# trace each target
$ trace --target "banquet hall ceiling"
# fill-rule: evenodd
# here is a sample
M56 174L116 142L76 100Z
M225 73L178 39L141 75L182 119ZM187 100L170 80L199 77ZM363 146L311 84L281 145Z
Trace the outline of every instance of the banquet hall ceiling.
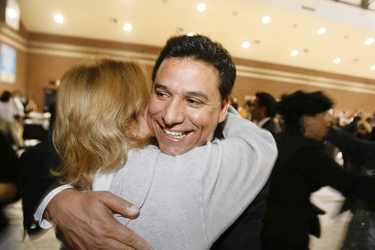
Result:
M375 3L368 1L369 9L359 8L361 0L259 0L71 0L19 0L21 20L27 31L105 40L156 46L162 47L169 36L191 32L204 34L223 44L234 57L330 72L366 78L375 79L375 60L375 42L365 46L364 41L369 38L375 39ZM64 22L59 24L54 21L55 13L61 13L64 17ZM204 12L197 12L197 5L202 2L207 6ZM131 23L133 29L127 33L123 28L124 23ZM262 18L267 15L271 18L269 24L262 24ZM317 30L323 27L327 29L325 35L318 35ZM251 45L247 48L241 47L244 41L248 41ZM333 60L338 57L342 59L340 63L334 65ZM290 52L298 49L298 55L291 57Z

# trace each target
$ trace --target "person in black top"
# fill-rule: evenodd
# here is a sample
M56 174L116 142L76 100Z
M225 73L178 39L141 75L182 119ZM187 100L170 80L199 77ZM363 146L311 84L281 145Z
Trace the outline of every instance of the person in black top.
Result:
M262 233L262 239L263 249L286 249L290 250L309 249L309 233L319 236L320 230L317 215L317 210L310 200L310 194L325 186L330 186L338 190L345 195L355 196L363 199L375 201L375 179L367 176L354 175L341 167L326 152L322 140L326 135L330 118L328 111L333 105L332 101L321 92L314 92L310 93L298 91L290 95L284 95L278 105L279 111L283 118L287 129L276 136L276 140L279 152L271 177L272 181L269 196L267 202L267 209L264 221L264 229Z
M271 132L273 136L274 136L280 132L281 132L281 128L279 124L273 119L276 115L277 111L275 105L276 101L274 97L269 94L265 92L257 92L256 94L256 98L252 104L251 116L253 120L256 120L259 127L263 128Z
M6 216L3 211L4 207L8 204L16 201L20 198L19 187L19 168L17 163L18 157L16 153L13 149L7 138L4 134L0 132L0 233L5 229L9 222Z

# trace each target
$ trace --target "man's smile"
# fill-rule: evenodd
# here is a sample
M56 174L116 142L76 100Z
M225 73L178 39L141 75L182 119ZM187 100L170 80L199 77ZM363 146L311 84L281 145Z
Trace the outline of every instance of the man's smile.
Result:
M163 130L165 134L169 136L177 139L181 139L185 137L186 137L187 134L185 132L173 131L168 130L163 128L162 130Z

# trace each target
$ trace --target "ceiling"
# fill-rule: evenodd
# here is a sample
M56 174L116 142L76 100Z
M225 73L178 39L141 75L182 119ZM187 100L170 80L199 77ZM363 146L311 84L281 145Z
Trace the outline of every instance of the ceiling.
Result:
M21 21L29 32L37 32L97 39L157 46L162 47L170 36L177 34L185 34L189 32L204 34L223 44L234 57L267 62L330 72L366 78L375 79L375 70L369 70L375 63L375 42L370 45L364 45L364 41L368 38L375 38L375 4L373 0L368 0L369 10L355 6L360 0L215 0L28 0L19 0ZM64 15L64 22L60 24L54 22L54 16L57 12ZM196 11L196 5L203 1L206 5L206 9L203 13ZM123 25L127 22L131 23L133 28L131 32L124 32ZM262 17L268 15L272 18L269 24L262 24ZM324 35L317 35L317 29L324 27L328 30ZM341 57L341 63L335 65L332 60L337 57ZM290 54L292 50L299 50L298 56L292 57ZM244 41L250 42L250 46L246 49L241 46Z

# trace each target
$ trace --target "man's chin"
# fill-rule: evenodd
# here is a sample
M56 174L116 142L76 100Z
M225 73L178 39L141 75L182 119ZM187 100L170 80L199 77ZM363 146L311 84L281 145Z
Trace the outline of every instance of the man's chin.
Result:
M165 146L159 145L159 147L162 152L162 153L173 156L180 155L181 155L189 151L191 149L183 149L180 147L174 146L176 147Z

